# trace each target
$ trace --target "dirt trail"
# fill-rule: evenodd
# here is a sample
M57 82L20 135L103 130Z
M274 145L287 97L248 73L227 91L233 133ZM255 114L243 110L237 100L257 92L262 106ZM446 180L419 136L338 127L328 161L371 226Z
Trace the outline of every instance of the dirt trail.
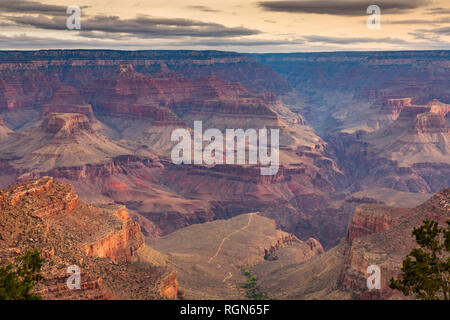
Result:
M231 233L227 236L223 238L216 252L208 261L209 264L219 255L226 240L228 240L234 235L242 231L243 231L249 227L252 221L254 215L258 213L250 213L247 225Z
M229 271L227 275L224 279L223 282L225 282L233 277L232 273L230 272Z

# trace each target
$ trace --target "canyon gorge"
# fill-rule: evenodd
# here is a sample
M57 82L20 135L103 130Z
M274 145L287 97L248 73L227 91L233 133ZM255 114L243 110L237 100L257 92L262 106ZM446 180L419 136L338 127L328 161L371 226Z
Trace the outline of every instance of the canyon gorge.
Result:
M38 247L46 259L43 269L44 279L36 290L46 299L241 299L247 297L240 284L246 281L241 271L248 268L257 276L260 289L273 299L402 299L388 287L388 279L400 273L401 261L414 245L410 233L424 218L433 218L444 224L450 217L450 51L351 52L280 54L244 54L215 51L44 50L40 51L0 51L0 261L8 262L31 247ZM204 129L280 129L279 171L273 176L261 176L259 164L175 164L171 162L172 132L177 129L193 130L194 121L202 121ZM375 263L382 268L382 290L370 293L365 286L366 267ZM74 263L82 268L83 290L72 292L65 287L66 268Z

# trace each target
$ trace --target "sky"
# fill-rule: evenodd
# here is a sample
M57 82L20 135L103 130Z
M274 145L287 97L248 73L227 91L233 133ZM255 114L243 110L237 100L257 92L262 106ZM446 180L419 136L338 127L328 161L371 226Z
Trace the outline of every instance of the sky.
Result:
M172 50L218 50L244 52L296 52L394 50L415 50L450 49L450 0L202 0L68 0L0 0L0 50L51 49L92 49L147 50L167 49ZM68 30L66 22L70 15L65 12L71 4L81 9L80 30ZM367 20L371 15L366 12L369 5L377 5L381 11L380 29L367 28Z

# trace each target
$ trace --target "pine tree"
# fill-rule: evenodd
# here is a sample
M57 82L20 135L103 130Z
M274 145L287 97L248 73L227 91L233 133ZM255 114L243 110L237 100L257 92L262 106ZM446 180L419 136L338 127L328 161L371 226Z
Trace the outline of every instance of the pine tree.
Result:
M406 296L413 294L418 298L424 300L449 300L450 280L449 276L450 264L450 220L447 221L447 228L439 228L438 222L430 220L424 220L422 225L412 230L419 248L412 249L403 262L402 269L403 274L400 279L391 278L390 283L390 288L399 290Z
M38 281L42 279L42 277L39 273L43 263L43 260L40 255L39 250L36 249L32 251L29 251L16 259L16 266L8 265L6 266L0 265L0 300L38 300L42 298L36 294L30 293Z

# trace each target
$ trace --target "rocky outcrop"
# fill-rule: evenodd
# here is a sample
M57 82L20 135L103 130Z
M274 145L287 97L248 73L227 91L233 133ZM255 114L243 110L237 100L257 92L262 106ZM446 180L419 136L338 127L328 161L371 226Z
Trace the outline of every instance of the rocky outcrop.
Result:
M278 239L277 239L276 243L272 244L269 248L265 248L264 251L264 259L269 261L276 260L279 258L276 256L276 252L283 247L295 243L301 243L301 242L298 238L293 235L289 234L287 234ZM313 249L312 242L311 243L311 250ZM320 241L317 245L321 247L320 243ZM316 239L311 239L314 240Z
M179 287L177 273L176 271L172 271L164 276L161 280L158 285L160 294L163 298L168 299L177 299L179 296Z
M424 219L432 219L444 224L450 217L450 188L439 192L423 204L413 209L394 208L381 205L363 205L357 208L349 228L345 249L343 254L344 260L344 270L340 276L339 284L343 290L351 291L354 298L363 299L374 299L405 298L389 288L389 278L398 276L401 272L401 264L407 253L413 248L417 246L411 233L414 228L421 224ZM369 265L378 265L381 270L381 290L368 290L366 285L367 269Z
M317 239L311 238L305 241L300 240L292 234L288 234L277 240L276 243L271 245L270 248L264 250L265 254L264 255L264 259L270 261L278 260L277 251L284 247L289 246L295 243L300 244L306 244L308 250L303 250L303 259L307 260L313 257L324 253L324 250L321 244Z
M45 198L41 201L32 201L53 191L55 183L52 177L43 177L42 179L34 180L31 182L25 182L17 185L12 189L8 189L0 193L0 200L3 200L5 205L13 206L17 206L20 204L22 209L30 212L39 217L47 217L60 215L63 212L70 213L80 205L78 197L71 186L57 186L58 190L57 190L59 201L49 201Z
M75 114L68 113L70 114L51 114L43 121L42 126L43 131L47 132L51 134L56 134L60 133L69 136L79 135L81 131L85 131L89 133L93 133L89 120L85 115L75 113Z
M72 105L62 104L58 105L54 104L46 104L48 105L43 105L40 109L40 118L43 119L49 114L52 113L73 113L85 115L91 122L94 118L92 107L91 105Z
M36 294L48 299L56 298L67 300L73 299L80 300L104 300L115 299L107 289L103 287L103 282L102 278L93 278L89 273L83 272L81 274L82 283L80 283L80 289L74 290L69 289L66 283L67 277L66 275L56 274L48 275L45 279L45 287L35 291Z
M393 115L400 114L400 112L405 108L403 107L410 106L412 103L412 98L385 98L383 102L381 108L382 112Z
M197 109L227 112L250 114L264 113L274 117L267 104L273 103L274 97L269 94L259 96L256 92L271 91L277 93L287 92L291 90L287 81L270 68L242 55L231 53L210 52L206 53L190 52L179 53L167 52L138 52L129 54L136 59L129 59L119 52L94 51L83 53L76 51L49 51L44 56L37 52L29 55L20 52L2 53L3 60L0 64L0 73L5 81L0 84L0 108L12 110L25 107L40 109L41 119L51 112L66 113L82 113L92 121L94 112L106 116L126 116L132 119L151 119L163 125L172 124L183 125L183 121L178 118L185 109L195 105ZM18 119L18 127L23 125L30 119ZM66 78L66 74L74 75ZM19 103L18 99L25 100Z
M406 216L412 212L408 209L402 210L398 209L395 214L392 212L392 208L382 205L376 204L364 204L357 207L355 210L352 221L350 223L348 228L347 241L351 242L356 238L370 235L379 232L390 229L391 226L397 222L400 217Z
M37 286L36 292L47 299L90 299L127 298L154 299L164 297L171 299L176 298L178 289L176 275L168 268L154 266L146 262L141 262L138 267L134 264L135 254L144 247L144 238L137 223L132 221L124 207L110 206L92 206L80 201L71 186L55 182L52 177L45 177L40 179L24 182L0 191L0 262L12 262L17 255L35 248L39 249L44 259L42 271L44 278ZM67 266L75 264L81 268L81 290L71 290L67 288L66 281L69 276L66 272Z
M94 121L95 117L91 105L86 104L78 93L75 88L68 86L63 86L54 93L52 98L48 104L45 104L40 107L40 118L43 119L50 113L73 113L82 114L87 117L90 121Z
M430 111L430 107L426 106L412 105L408 106L405 106L400 113L398 119L399 121L404 120L413 119L418 115L422 113L425 113Z
M2 192L0 199L3 199L5 205L16 207L20 206L20 209L31 212L35 216L42 218L56 218L60 219L64 216L74 214L83 209L84 204L81 202L71 186L56 183L52 177L44 177L39 179L19 184ZM114 261L130 261L135 252L144 246L144 239L138 224L131 220L125 208L115 209L114 215L120 220L120 225L117 229L105 230L106 235L100 237L83 245L82 248L90 255L104 258L108 258Z
M441 116L445 118L450 111L450 104L447 104L443 103L437 99L432 99L427 105L429 108L430 106L430 112L440 114Z
M81 97L78 93L75 88L69 86L65 86L60 88L54 93L53 97L48 104L42 105L40 109L40 118L43 119L50 113L77 113L85 115L90 121L94 121L95 119L94 113L91 105L85 103Z
M447 126L447 123L444 117L438 113L429 112L425 113L418 114L415 118L414 128L416 129L418 133L432 133L441 132L448 133L449 129Z
M141 232L139 225L130 218L125 207L122 207L116 211L115 215L122 221L122 225L119 230L114 230L101 238L89 243L83 245L83 248L88 255L96 256L104 258L108 258L114 261L130 261L137 251L143 247L145 242L144 237Z

